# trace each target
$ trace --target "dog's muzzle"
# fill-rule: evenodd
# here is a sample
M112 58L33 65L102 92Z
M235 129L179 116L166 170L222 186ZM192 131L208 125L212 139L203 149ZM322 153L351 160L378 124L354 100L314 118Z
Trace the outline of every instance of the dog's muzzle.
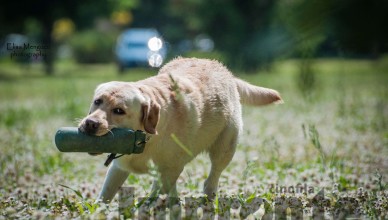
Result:
M90 118L89 118L87 119L86 119L82 126L81 130L86 133L91 135L95 135L97 132L101 124L98 120Z

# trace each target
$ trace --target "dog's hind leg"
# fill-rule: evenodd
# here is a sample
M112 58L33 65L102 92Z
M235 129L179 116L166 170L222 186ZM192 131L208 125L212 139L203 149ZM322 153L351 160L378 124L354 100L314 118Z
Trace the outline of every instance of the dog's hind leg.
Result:
M101 192L100 192L96 201L97 202L101 201L105 203L109 203L114 197L117 192L127 178L129 174L129 171L125 171L119 168L113 163L109 168L107 172Z
M209 154L211 162L211 168L210 173L204 184L204 192L208 197L209 199L213 199L217 192L219 179L222 172L225 169L232 159L235 152L237 142L238 132L237 128L230 127L226 127L221 133L216 141L209 150Z

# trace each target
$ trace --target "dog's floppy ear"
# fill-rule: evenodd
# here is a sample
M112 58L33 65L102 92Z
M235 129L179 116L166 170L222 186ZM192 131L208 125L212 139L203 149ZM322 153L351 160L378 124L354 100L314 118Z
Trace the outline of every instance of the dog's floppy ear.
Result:
M160 105L153 101L150 101L152 102L146 104L142 104L142 121L145 131L151 134L158 134L156 127L159 120L160 114Z

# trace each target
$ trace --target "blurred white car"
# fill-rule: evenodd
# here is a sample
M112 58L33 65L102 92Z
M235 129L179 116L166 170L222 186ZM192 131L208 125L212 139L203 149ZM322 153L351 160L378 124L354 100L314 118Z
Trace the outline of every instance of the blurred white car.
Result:
M158 67L162 64L165 59L167 51L163 41L160 34L155 29L137 28L133 28L125 31L118 37L115 52L120 71L124 71L125 68L140 66L147 66Z

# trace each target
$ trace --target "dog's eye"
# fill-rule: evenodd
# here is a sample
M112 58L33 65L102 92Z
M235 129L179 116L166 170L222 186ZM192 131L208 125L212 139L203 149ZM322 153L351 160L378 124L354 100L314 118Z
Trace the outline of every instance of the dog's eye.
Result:
M124 115L125 113L126 112L122 109L120 108L116 108L112 110L114 114L120 115Z
M94 104L98 106L98 105L102 104L103 100L102 102L102 99L96 99L94 102Z

